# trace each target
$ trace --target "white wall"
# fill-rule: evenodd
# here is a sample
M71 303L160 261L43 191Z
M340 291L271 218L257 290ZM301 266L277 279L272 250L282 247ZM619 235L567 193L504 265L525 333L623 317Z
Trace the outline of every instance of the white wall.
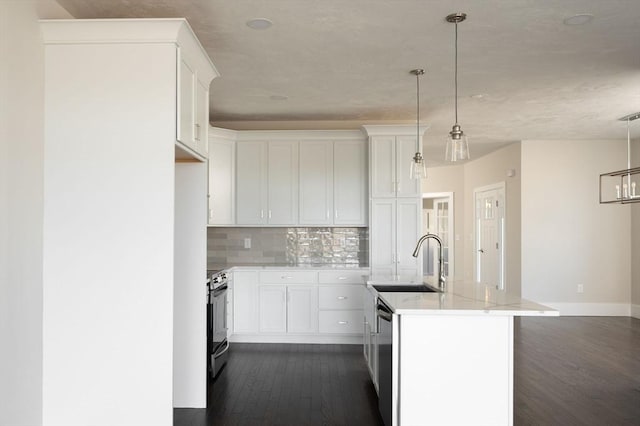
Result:
M13 426L42 424L42 236L43 180L44 56L38 18L61 18L70 16L54 1L0 1L0 347L0 424Z
M628 315L631 286L631 222L629 206L599 204L599 174L623 168L626 164L626 141L561 141L557 140L537 141L530 140L522 142L522 297L560 308L561 314L586 314ZM577 293L578 284L584 285L584 294Z
M631 272L632 286L631 296L632 310L632 315L640 319L640 202L630 206L632 219L631 228L632 241L631 256L632 261L631 264L632 268ZM632 147L632 154L631 167L640 167L640 139L634 141Z
M464 237L465 256L464 261L464 273L465 279L473 280L474 256L474 189L496 183L505 182L506 189L505 198L506 209L505 274L506 291L518 297L521 292L521 149L520 143L515 143L465 164L464 169L465 195L465 206L464 227L466 235ZM511 169L515 171L515 177L507 177L507 171Z
M422 180L422 189L423 193L445 192L454 192L454 269L453 274L454 278L462 278L464 269L464 259L465 249L463 241L465 233L464 230L464 214L466 198L464 194L464 165L456 165L452 166L429 168L427 179Z

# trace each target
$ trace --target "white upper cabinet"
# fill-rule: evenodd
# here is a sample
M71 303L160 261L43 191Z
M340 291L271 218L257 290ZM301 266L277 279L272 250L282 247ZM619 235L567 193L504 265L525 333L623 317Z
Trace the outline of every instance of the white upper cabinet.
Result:
M237 225L287 225L297 223L298 158L298 146L296 142L240 141L237 145L236 179L237 197L236 209Z
M367 226L367 146L365 140L350 140L334 142L334 188L333 192L334 204L334 224L344 226Z
M267 147L265 142L259 141L251 141L249 142L237 142L236 149L236 212L237 224L256 225L267 224L267 219L266 211L267 207Z
M236 132L236 225L294 226L298 225L315 226L367 226L367 143L360 132L350 131L266 131L262 132Z
M410 171L411 161L416 152L416 128L412 126L367 126L363 126L369 136L370 162L370 198L391 197L421 197L421 181L410 178ZM419 132L422 136L427 127L422 125Z
M297 223L298 217L298 143L290 141L268 142L268 204L267 223L273 225L287 225Z
M208 225L231 225L235 224L235 157L236 153L235 144L235 138L232 133L224 129L210 128L209 133L208 165L209 171L208 194Z
M184 44L178 47L177 56L178 63L177 70L177 107L176 140L196 153L206 158L208 149L209 97L209 86L212 79L211 70L207 68L207 63L202 60L202 54L196 46ZM218 75L216 70L214 76Z
M333 188L334 168L333 141L304 141L299 148L300 165L299 186L299 224L304 225L331 225L333 220L333 203L334 193Z
M410 167L411 161L416 151L415 136L373 136L370 143L371 157L371 181L372 185L371 194L372 198L385 197L411 197L420 196L420 180L410 179Z
M370 262L373 274L394 275L398 274L417 275L421 274L421 257L415 258L411 255L421 234L420 220L422 204L420 199L406 198L372 199L370 238Z

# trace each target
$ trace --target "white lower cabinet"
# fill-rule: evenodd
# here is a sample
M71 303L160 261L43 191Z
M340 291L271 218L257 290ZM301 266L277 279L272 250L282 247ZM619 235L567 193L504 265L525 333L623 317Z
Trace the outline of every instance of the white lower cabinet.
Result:
M288 302L287 305L287 331L290 333L318 333L318 286L296 285L287 287Z
M233 273L233 333L253 333L258 332L258 285L259 277L258 272L242 271Z
M287 303L286 298L287 294L287 290L286 286L276 285L261 285L259 288L259 331L263 333L285 333L287 330Z
M378 388L378 377L377 354L378 350L377 341L377 331L376 304L376 297L371 290L364 286L362 293L362 298L364 311L363 344L363 352L369 371L373 383L377 392Z
M233 288L232 331L232 341L239 341L325 342L332 342L331 336L341 339L347 338L354 339L353 343L357 343L358 336L362 336L364 319L361 293L368 270L348 271L321 271L277 270L245 271L233 271L232 284ZM345 341L333 339L337 342Z
M313 286L292 284L287 286L283 285L259 285L259 332L264 333L318 333L318 307L317 286Z
M362 323L363 321L362 310L347 310L343 311L331 310L324 310L319 312L319 332L324 333L353 334L360 334L362 331Z

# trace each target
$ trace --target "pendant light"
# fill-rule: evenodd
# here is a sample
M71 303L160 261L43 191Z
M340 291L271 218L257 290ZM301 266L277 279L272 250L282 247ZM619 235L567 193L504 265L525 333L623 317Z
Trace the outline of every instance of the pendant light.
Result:
M605 204L616 203L623 204L640 202L640 167L631 168L631 151L630 122L640 118L640 111L626 116L619 119L621 121L626 121L627 125L627 169L606 173L600 175L600 203Z
M422 179L427 177L426 165L425 165L423 157L420 151L420 95L419 82L420 76L424 74L424 69L415 69L410 71L410 73L416 76L416 90L417 94L416 99L417 99L416 118L416 152L411 161L410 172L410 177L413 179Z
M458 23L463 22L467 16L465 13L454 13L446 16L446 21L455 24L455 123L447 138L447 142L445 160L453 162L460 160L466 160L470 159L470 156L467 137L466 136L458 123Z

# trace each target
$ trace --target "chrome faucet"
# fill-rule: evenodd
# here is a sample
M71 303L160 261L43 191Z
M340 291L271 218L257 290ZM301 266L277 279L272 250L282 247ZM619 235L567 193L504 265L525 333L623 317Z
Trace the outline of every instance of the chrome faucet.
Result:
M443 253L443 248L442 241L437 235L429 233L424 235L419 239L412 255L412 256L417 258L421 247L424 241L428 239L434 239L438 243L439 247L438 258L439 256L439 264L438 285L439 289L443 291L445 290L444 264Z

